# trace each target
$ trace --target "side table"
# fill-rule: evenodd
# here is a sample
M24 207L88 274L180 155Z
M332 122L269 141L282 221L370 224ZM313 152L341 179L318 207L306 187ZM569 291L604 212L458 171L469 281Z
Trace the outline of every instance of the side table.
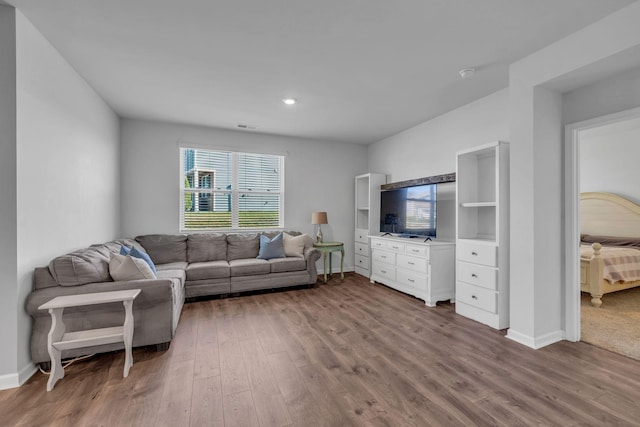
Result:
M52 319L51 329L48 335L48 350L51 360L52 369L47 385L47 391L51 391L58 380L64 378L64 369L61 362L61 352L65 350L120 342L124 342L125 350L125 360L123 377L127 377L133 363L132 354L132 341L134 329L134 322L132 310L133 301L141 291L140 289L59 296L40 306L41 310L48 309ZM119 326L71 332L65 332L65 326L63 320L63 312L65 308L109 303L122 301L125 311L125 318L123 326Z
M331 253L339 251L341 254L341 262L340 267L341 279L344 279L343 265L344 259L344 244L341 242L323 242L321 243L314 243L313 247L319 250L323 254L324 268L324 283L327 283L327 253L329 256L329 270L333 275L332 268L332 260Z

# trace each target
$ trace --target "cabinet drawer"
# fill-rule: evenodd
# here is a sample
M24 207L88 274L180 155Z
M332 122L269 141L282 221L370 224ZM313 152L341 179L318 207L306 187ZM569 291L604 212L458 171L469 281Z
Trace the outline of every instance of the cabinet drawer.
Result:
M372 266L372 270L373 274L387 279L391 281L395 281L396 271L394 267L383 264L378 264L374 263Z
M358 242L363 243L368 245L368 230L358 229L356 229L355 234L355 241Z
M497 270L494 268L481 265L460 261L456 261L456 280L479 286L493 290L497 290Z
M391 241L393 242L387 242L387 247L392 250L402 252L404 252L405 248L405 244L400 243Z
M394 253L380 250L376 250L374 251L373 252L373 259L384 263L390 264L395 267L395 260L396 254Z
M371 239L371 247L374 248L386 248L386 242L382 240L376 239Z
M497 266L497 246L479 244L463 241L458 241L456 249L456 258L463 261L480 264L493 267Z
M402 285L417 289L426 292L427 290L427 278L425 275L421 275L417 273L405 271L398 270L396 276L397 274L397 282Z
M427 262L425 258L420 258L402 254L398 254L396 264L398 268L405 268L414 271L426 274L427 272Z
M408 244L406 246L405 252L412 255L416 255L423 256L427 255L428 250L428 246L420 246Z
M355 254L355 266L358 267L369 270L369 259L370 258Z
M355 255L369 256L369 246L363 243L356 242L355 245Z
M482 309L491 313L496 313L497 303L497 293L488 289L468 284L461 282L457 282L456 287L456 299L461 302Z

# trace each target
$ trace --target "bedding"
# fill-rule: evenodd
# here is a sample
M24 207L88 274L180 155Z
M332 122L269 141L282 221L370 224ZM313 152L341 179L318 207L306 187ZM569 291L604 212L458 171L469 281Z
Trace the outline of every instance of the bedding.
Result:
M601 253L603 261L603 278L612 284L619 282L625 283L640 280L640 248L629 247L625 246L602 246ZM581 258L585 260L590 260L593 254L592 246L585 244L581 244Z

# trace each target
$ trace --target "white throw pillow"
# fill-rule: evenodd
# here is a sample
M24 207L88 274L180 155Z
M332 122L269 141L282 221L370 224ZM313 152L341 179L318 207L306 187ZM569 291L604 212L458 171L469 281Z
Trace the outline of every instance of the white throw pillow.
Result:
M142 259L130 256L131 255L122 255L113 253L109 265L109 272L114 281L124 281L140 279L155 279L156 275L152 271L147 262Z
M286 233L283 233L284 241L283 239L284 247L284 251L286 256L297 257L302 257L304 253L305 244L309 238L308 234L304 234L297 236L292 236Z

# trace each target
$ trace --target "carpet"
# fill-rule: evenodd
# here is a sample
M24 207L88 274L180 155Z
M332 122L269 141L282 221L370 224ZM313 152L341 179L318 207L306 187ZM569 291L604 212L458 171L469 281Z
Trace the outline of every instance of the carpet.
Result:
M603 305L599 308L594 308L590 303L590 295L581 292L581 340L591 344L635 359L640 360L640 287L606 294L602 297Z

